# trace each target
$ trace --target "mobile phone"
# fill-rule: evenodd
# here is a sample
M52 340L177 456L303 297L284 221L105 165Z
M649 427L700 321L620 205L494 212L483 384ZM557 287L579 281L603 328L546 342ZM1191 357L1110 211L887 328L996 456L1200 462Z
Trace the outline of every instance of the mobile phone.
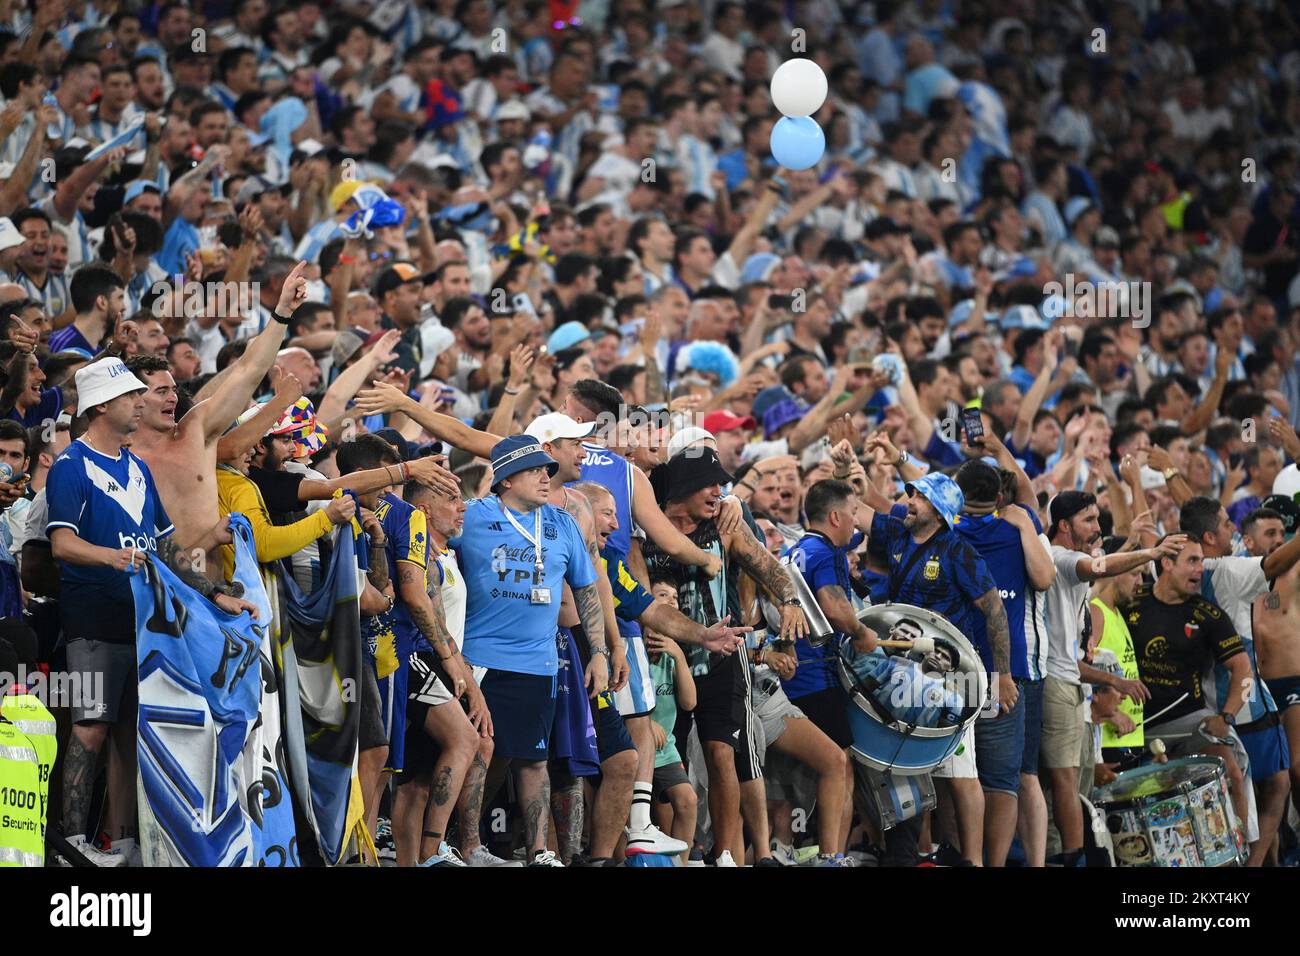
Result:
M855 346L848 351L846 355L846 362L850 365L857 365L871 363L873 356L872 351L863 346Z
M793 304L793 297L789 295L770 294L768 298L768 308L776 310L791 311Z
M1064 336L1064 353L1066 357L1077 359L1079 352L1080 344L1077 340L1070 336Z
M985 435L980 409L971 407L966 407L961 410L961 423L966 436L967 444L974 446Z

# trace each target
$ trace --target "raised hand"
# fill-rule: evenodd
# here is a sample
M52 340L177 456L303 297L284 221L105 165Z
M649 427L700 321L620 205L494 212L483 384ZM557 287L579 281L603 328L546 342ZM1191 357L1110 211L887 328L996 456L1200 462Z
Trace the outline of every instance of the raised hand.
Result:
M282 316L288 316L307 300L307 280L303 274L308 267L307 261L299 261L285 280L275 311Z
M517 391L523 388L529 381L535 358L535 354L532 348L523 344L514 346L510 354L510 370L507 382L507 389Z
M377 382L369 388L359 392L355 399L355 407L366 415L387 413L401 410L414 404L413 400L403 391L387 383Z
M412 479L443 493L453 497L460 497L460 478L429 456L406 463Z

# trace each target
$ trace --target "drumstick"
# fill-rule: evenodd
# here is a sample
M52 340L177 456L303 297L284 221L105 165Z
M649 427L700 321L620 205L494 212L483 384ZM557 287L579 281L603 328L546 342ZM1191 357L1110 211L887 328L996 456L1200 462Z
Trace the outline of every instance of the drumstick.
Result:
M912 640L881 640L877 642L877 647L892 648L911 649L918 650L924 653L928 653L934 650L934 638L923 637Z
M1152 755L1158 757L1164 755L1166 751L1165 743L1162 739L1156 738L1149 742L1148 748Z

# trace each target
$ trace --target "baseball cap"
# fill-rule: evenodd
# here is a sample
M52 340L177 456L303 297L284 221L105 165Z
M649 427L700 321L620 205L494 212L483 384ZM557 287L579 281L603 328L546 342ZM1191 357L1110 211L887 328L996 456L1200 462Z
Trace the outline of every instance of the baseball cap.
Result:
M1068 226L1073 227L1078 218L1090 209L1094 208L1094 204L1091 199L1081 196L1074 196L1067 201L1064 208L1064 217Z
M773 385L759 392L751 402L751 412L756 419L762 420L769 409L780 401L787 399L793 399L794 395L782 385Z
M527 121L531 119L531 112L521 99L511 99L498 106L494 117L496 121L513 120L522 120Z
M1279 513L1282 517L1285 534L1293 534L1300 529L1300 504L1292 497L1279 494L1275 494L1268 497L1263 501L1261 507L1271 509Z
M22 245L26 240L8 217L0 217L0 251Z
M128 369L120 358L110 357L85 365L74 374L78 399L78 415L84 415L87 409L110 401L124 394L147 390L147 386Z
M384 269L376 279L373 289L373 294L378 301L386 292L405 284L423 281L422 273L414 265L404 262L398 262Z
M257 198L264 193L278 190L282 196L288 196L291 190L290 183L276 183L263 176L249 176L237 192L235 198L236 205L241 205Z
M151 190L158 194L162 194L157 182L145 180L135 180L128 184L124 192L123 201L124 206L128 204L145 192Z
M552 332L547 341L547 350L553 354L573 347L590 338L590 331L580 322L575 320L566 322Z
M751 416L738 416L725 409L709 413L704 417L702 423L704 430L714 435L727 431L739 429L753 429L757 427L757 420Z
M525 431L525 435L536 439L543 444L550 443L557 439L581 439L590 436L595 429L596 423L579 423L563 413L556 412L542 415L532 421Z
M362 348L365 342L362 337L352 330L348 329L338 333L331 348L332 367L340 369Z

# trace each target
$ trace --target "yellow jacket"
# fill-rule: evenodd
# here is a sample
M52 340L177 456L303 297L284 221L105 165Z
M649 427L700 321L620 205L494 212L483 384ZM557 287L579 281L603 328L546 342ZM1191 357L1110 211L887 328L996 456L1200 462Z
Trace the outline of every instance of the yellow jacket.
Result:
M288 557L329 532L333 525L325 511L318 511L286 527L273 525L260 491L252 480L234 470L218 467L217 480L220 512L224 516L236 511L246 516L252 527L257 558L260 563L266 563ZM224 573L227 581L232 580L234 569L234 545L221 545Z

